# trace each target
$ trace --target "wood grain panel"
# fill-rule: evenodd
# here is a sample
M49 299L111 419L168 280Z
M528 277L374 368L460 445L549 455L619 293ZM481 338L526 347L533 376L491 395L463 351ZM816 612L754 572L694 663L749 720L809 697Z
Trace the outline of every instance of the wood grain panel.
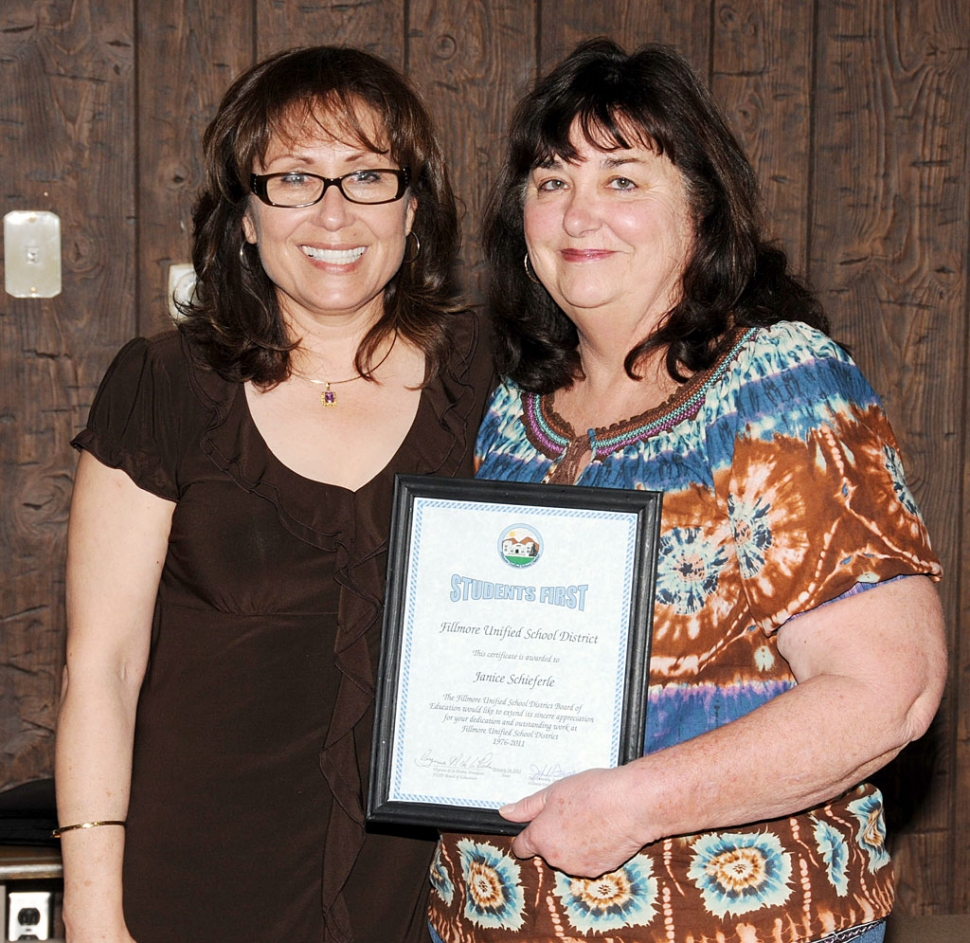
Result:
M970 914L970 564L970 503L966 500L970 492L970 435L966 432L970 419L970 366L967 361L968 351L962 353L964 366L964 385L953 392L962 393L961 414L958 438L962 439L963 475L959 568L955 565L946 578L954 584L959 601L950 650L952 684L950 688L956 720L952 749L954 753L954 779L948 785L953 797L952 848L946 860L950 883L950 897L944 913ZM964 326L970 324L970 303L965 292L963 310L956 312ZM965 130L963 153L970 153L970 131ZM927 865L936 869L941 865L933 861ZM963 87L970 88L970 76ZM967 275L965 268L962 276L965 284Z
M138 20L138 69L140 94L138 104L138 185L139 281L138 333L151 334L170 325L168 270L173 263L191 263L192 206L203 178L202 136L230 82L251 63L253 25L250 4L226 4L216 0L140 0Z
M931 916L936 913L967 912L952 909L953 904L945 905L941 900L932 905L927 899L927 887L933 888L937 883L944 889L953 864L951 836L941 831L907 833L905 841L896 842L892 850L896 885L896 899L893 914L903 916ZM912 937L914 943L932 943L933 937Z
M716 2L713 20L711 90L727 115L757 173L764 200L769 231L782 242L797 272L807 271L807 238L811 135L810 100L813 53L813 7L807 3L774 4L764 0L739 0L735 2Z
M948 784L953 812L950 855L941 862L926 858L926 866L936 870L947 867L951 894L942 913L970 914L970 499L970 328L970 292L968 288L970 257L970 131L970 51L966 40L970 35L970 5L955 2L939 12L938 30L951 40L940 48L952 77L947 90L952 96L946 115L952 123L949 137L952 145L947 156L948 191L945 196L946 215L940 220L940 229L953 249L957 264L952 274L958 287L951 307L940 315L951 319L955 335L962 331L965 346L949 351L946 368L962 371L963 383L942 392L955 400L956 426L944 433L960 441L958 456L962 458L963 478L960 538L947 578L948 590L959 600L951 625L951 709L956 718L953 731L954 779Z
M0 291L0 788L49 774L64 627L62 575L65 525L75 459L68 442L83 423L103 370L124 339L165 325L168 262L188 260L190 207L198 184L201 133L230 79L256 59L286 46L347 43L373 51L410 73L436 114L457 190L465 203L465 278L472 299L480 295L481 257L478 235L483 198L500 159L507 118L520 93L583 38L605 33L631 50L644 41L667 42L687 55L731 115L763 183L770 220L796 260L805 260L837 327L884 398L902 445L908 474L948 573L942 589L951 638L951 682L934 728L882 775L895 842L899 914L970 913L970 567L970 437L966 430L970 392L967 291L970 124L970 5L964 0L601 0L359 0L252 0L234 5L202 0L4 0L0 5L0 180L4 209L49 209L62 217L64 292L50 300L16 300Z
M609 36L630 52L643 43L656 42L672 45L688 58L697 70L707 77L709 66L709 49L711 1L683 3L678 0L604 0L594 3L583 0L540 0L541 43L540 48L541 71L545 73L580 41L599 35Z
M535 45L534 22L530 5L511 0L469 3L464 0L412 0L408 48L409 74L432 108L450 170L453 186L462 206L463 245L459 275L471 301L480 300L482 285L480 230L483 200L500 162L508 119L520 93L530 86L535 70Z
M850 3L820 6L815 169L814 229L810 255L814 283L823 289L840 338L848 342L870 379L883 396L901 444L909 480L948 572L955 572L962 442L954 435L963 411L952 390L962 388L965 347L963 267L967 228L952 225L967 202L964 150L966 111L966 31L950 32L965 14L958 13L959 0L908 4ZM951 687L927 743L904 752L880 780L890 799L904 803L914 783L925 781L927 751L935 764L934 780L897 841L901 884L911 890L906 906L916 913L945 912L949 904L948 853L934 862L919 857L933 833L948 831L953 813L955 779L952 750L959 694ZM953 640L957 586L950 580L941 588Z
M41 4L23 0L6 0L0 12L0 112L3 130L0 158L4 211L42 209L54 212L61 218L63 270L61 295L47 300L18 300L0 292L0 429L0 569L0 788L51 774L54 725L64 637L63 573L66 520L75 459L68 443L85 418L95 387L114 349L120 323L128 331L133 323L133 154L126 128L132 124L132 7L119 0L63 0Z
M349 4L343 0L303 0L299 4L288 0L257 0L257 57L262 58L280 49L308 45L344 45L355 46L382 57L400 69L405 69L405 23L407 4L401 0L359 0Z

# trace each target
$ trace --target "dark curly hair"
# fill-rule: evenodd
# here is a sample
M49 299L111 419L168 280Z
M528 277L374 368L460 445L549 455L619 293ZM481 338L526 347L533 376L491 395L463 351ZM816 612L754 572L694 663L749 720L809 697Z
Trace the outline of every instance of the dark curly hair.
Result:
M500 347L498 355L500 371L528 391L545 394L569 385L582 375L576 328L541 285L529 278L522 264L527 250L523 227L523 202L527 179L535 167L552 158L573 161L578 155L569 137L576 124L589 143L600 149L645 146L668 158L683 176L695 228L694 249L682 275L682 296L656 329L626 355L625 370L635 379L637 365L650 351L665 350L667 372L677 381L711 366L729 341L731 326L766 326L781 320L800 320L827 332L828 322L816 298L790 272L784 250L763 238L755 174L715 102L685 59L668 47L650 43L628 55L611 40L599 38L582 43L520 102L511 121L505 160L489 198L483 228L483 244L488 266L488 294Z
M242 222L250 198L249 177L274 140L287 140L308 122L324 122L320 129L389 157L411 174L408 195L417 199L412 230L420 241L420 251L413 261L405 261L384 290L383 315L361 342L355 366L365 377L382 342L396 332L425 351L427 382L440 370L449 342L449 316L456 310L453 271L460 240L457 208L429 112L403 75L383 60L354 48L320 46L284 51L265 59L234 80L204 136L205 180L194 210L193 262L197 277L195 298L182 308L181 329L199 343L210 366L226 379L272 385L288 378L294 339L287 335L274 285L262 269L256 248L245 241ZM368 139L368 114L376 116L379 140Z

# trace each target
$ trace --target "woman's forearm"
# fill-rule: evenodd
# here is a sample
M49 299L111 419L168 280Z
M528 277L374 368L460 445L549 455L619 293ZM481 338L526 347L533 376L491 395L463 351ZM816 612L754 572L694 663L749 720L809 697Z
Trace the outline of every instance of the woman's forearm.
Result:
M59 825L67 826L88 822L125 821L128 807L135 710L139 688L109 672L79 671L71 678L66 670L59 718L55 765ZM60 840L64 865L64 918L69 941L120 940L127 938L122 907L122 866L125 832L121 826L107 825L64 832Z
M792 814L823 804L861 782L888 762L912 739L912 728L902 719L872 713L872 694L849 679L827 677L806 681L740 719L708 733L637 761L630 769L629 791L640 795L641 808L648 810L643 823L645 843L667 836L742 825Z
M919 578L876 589L799 618L778 641L800 684L738 720L614 770L593 770L558 782L502 811L509 819L531 823L513 842L514 853L524 857L539 855L551 865L572 874L594 876L619 866L641 847L665 837L768 820L818 806L864 779L925 731L937 707L945 680L946 658L939 601L929 580Z
M78 464L68 535L67 572L67 648L55 758L59 825L66 826L95 821L125 821L130 791L136 708L149 653L153 613L175 505L139 489L123 471L102 465L88 453L83 453ZM65 870L64 919L71 943L129 941L122 912L122 864L124 852L124 829L115 825L67 831L61 839Z

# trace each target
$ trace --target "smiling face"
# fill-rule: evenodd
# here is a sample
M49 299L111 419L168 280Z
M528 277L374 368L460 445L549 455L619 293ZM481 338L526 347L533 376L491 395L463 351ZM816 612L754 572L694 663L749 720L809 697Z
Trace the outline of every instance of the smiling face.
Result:
M605 150L592 145L575 124L570 139L577 153L571 162L555 158L534 169L525 183L524 227L531 263L537 277L583 335L611 333L621 343L633 346L649 334L681 296L681 277L693 247L693 227L685 180L669 159L643 146Z
M270 207L251 195L243 221L245 240L257 246L264 271L275 285L280 307L291 336L296 337L322 322L344 319L365 329L381 319L384 289L401 265L417 202L408 192L397 202L375 205L354 204L345 199L337 186L330 186L318 204L300 208ZM358 142L341 140L326 134L326 115L316 115L286 138L273 138L262 161L253 168L255 173L307 172L334 179L354 171L397 167L389 155L374 152ZM360 124L370 140L379 141L384 137L373 114L362 108ZM336 134L342 136L339 122L332 122Z

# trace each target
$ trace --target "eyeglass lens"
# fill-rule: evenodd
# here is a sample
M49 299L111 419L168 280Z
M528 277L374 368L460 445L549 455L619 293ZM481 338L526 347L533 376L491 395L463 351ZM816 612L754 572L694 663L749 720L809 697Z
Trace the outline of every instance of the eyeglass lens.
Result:
M339 187L346 198L357 203L376 203L392 201L397 197L400 184L398 174L392 171L367 169L342 176L332 183ZM265 178L266 195L273 204L285 206L300 206L314 203L322 197L327 182L321 177L305 173L286 173L278 175L270 175Z

